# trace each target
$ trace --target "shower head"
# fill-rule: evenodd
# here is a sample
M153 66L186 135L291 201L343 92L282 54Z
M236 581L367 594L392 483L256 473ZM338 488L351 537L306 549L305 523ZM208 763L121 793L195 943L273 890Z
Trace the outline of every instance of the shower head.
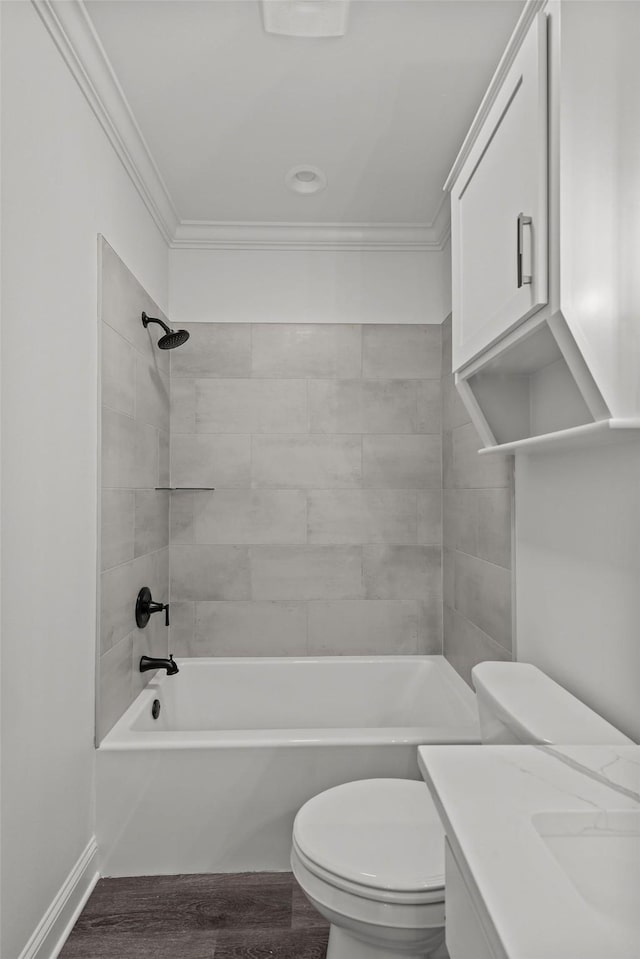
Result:
M175 331L171 331L160 338L157 345L160 349L167 350L173 349L182 345L188 340L190 335L188 331L184 330L179 330Z
M156 323L164 329L165 333L159 340L157 345L161 349L166 350L173 349L182 345L188 340L190 335L188 331L184 330L179 330L175 331L171 329L161 320L157 318L148 317L144 311L142 314L142 323L145 328L151 323Z

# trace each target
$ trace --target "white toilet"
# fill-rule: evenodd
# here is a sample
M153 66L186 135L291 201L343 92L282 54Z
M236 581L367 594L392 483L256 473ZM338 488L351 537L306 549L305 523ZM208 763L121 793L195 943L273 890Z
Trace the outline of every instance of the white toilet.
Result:
M300 809L293 825L292 871L308 899L331 924L327 959L399 959L407 956L444 959L447 955L444 939L444 832L425 783L394 778L354 781L328 790L312 798ZM536 668L528 664L486 662L473 669L482 740L486 744L631 744L628 738Z

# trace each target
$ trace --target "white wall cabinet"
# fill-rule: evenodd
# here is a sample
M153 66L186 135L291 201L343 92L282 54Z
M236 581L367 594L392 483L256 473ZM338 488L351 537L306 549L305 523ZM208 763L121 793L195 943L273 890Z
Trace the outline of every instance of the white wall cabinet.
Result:
M532 23L453 185L451 193L452 233L453 309L455 319L453 345L454 369L460 368L500 336L531 315L547 302L547 25L545 13L540 12Z
M569 445L633 438L640 426L640 286L637 279L640 254L640 112L635 101L640 79L637 39L640 34L640 3L576 2L569 0L529 0L457 158L446 185L452 198L453 366L459 391L488 451L503 452L558 447L564 435Z

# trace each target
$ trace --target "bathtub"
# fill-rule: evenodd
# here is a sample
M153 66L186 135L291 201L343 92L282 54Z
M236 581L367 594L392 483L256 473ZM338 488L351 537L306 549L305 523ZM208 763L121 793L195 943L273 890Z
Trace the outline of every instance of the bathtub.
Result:
M369 657L181 659L177 676L157 675L107 735L97 751L97 832L103 876L115 876L289 869L292 821L300 805L318 792L343 782L374 777L419 778L416 748L419 744L479 742L474 694L442 656ZM155 700L161 705L157 720L151 714Z

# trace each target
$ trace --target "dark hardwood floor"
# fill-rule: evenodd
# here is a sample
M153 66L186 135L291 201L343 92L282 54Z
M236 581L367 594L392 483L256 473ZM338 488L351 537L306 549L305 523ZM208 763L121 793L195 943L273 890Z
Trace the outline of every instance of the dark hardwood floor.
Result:
M88 901L58 959L271 959L325 959L329 926L307 901L290 873L245 873L230 874L141 877L100 880Z

